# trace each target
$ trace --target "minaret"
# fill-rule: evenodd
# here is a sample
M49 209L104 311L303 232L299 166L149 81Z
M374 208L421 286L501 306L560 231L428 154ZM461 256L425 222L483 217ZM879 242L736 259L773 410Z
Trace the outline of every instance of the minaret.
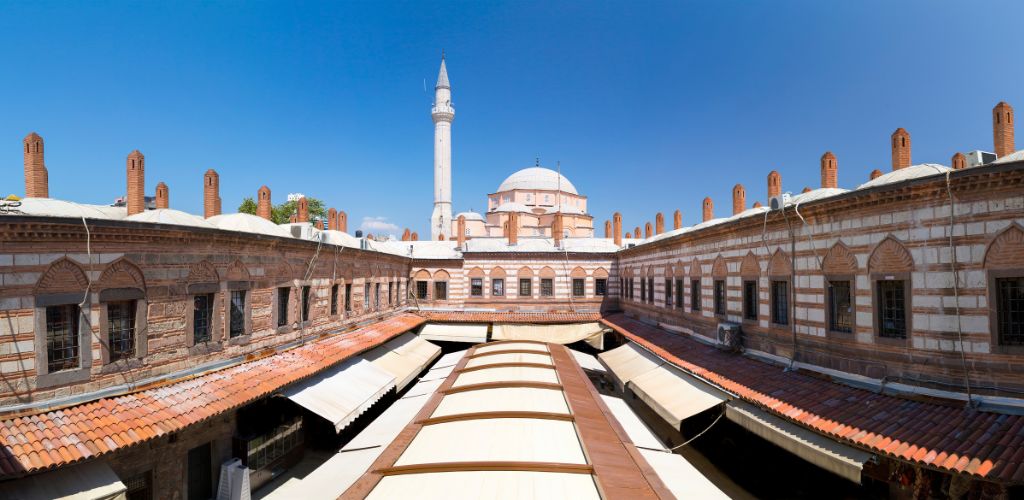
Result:
M451 205L451 125L455 113L451 100L451 91L446 68L444 54L443 54L438 78L435 90L435 98L432 110L432 117L435 127L434 152L434 206L431 219L431 240L438 240L442 236L450 240L452 214Z

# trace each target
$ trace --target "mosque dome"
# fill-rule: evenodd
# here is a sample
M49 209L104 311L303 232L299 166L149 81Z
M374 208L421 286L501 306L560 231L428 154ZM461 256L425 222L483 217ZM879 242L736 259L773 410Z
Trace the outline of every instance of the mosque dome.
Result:
M480 214L472 211L466 212L460 212L453 218L457 220L461 216L465 216L466 221L485 221L484 217Z
M530 167L516 172L511 175L502 182L497 191L502 192L520 189L521 190L547 190L554 191L560 188L564 192L574 194L578 194L575 187L567 178L552 170L540 167Z

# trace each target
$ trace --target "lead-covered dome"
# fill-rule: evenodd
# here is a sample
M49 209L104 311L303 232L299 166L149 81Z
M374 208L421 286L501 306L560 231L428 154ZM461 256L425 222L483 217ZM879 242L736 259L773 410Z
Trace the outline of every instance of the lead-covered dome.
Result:
M560 189L564 192L574 194L578 194L575 187L566 177L561 175L557 172L546 168L538 167L530 167L516 172L504 180L499 187L497 192L504 192L518 189L525 190L547 190L554 191Z

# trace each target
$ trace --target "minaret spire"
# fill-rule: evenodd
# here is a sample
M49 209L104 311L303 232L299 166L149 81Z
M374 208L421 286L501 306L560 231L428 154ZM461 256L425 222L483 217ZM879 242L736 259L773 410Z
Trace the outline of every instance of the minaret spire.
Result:
M432 117L435 127L434 158L434 205L431 221L431 240L438 240L443 236L445 240L451 239L452 212L451 207L451 124L454 118L455 111L451 101L451 91L445 61L445 55L443 51L435 93L434 104L432 108Z

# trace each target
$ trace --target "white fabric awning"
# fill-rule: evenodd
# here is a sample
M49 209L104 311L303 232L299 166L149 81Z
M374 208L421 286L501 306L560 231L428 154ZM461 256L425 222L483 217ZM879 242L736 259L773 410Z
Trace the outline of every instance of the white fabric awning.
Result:
M435 359L441 354L441 348L422 339L411 333L407 333L363 354L362 357L370 361L375 365L391 374L395 377L397 390L402 390Z
M394 376L361 357L354 357L322 373L283 389L281 393L298 404L330 421L339 432L389 391L397 386Z
M547 325L523 324L494 324L492 331L492 340L532 340L565 345L584 340L597 348L601 346L601 338L605 329L600 323L592 322L588 323Z
M432 323L424 326L418 335L423 339L428 340L455 342L480 343L487 342L487 335L488 325L484 324L440 324Z
M565 414L570 414L568 405L561 390L529 387L503 387L448 394L441 401L431 416L432 417L481 412L515 411L528 411Z
M651 466L668 489L677 499L730 499L728 495L721 490L692 464L680 455L665 451L656 451L644 449L639 449L640 453Z
M871 458L872 454L841 443L771 414L742 401L734 400L726 404L726 417L757 435L813 464L856 483L861 484L861 474L864 464Z
M396 466L416 464L451 462L499 461L582 464L588 464L573 421L526 418L488 418L490 419L460 420L423 426L395 463Z
M666 363L656 368L633 378L628 384L636 396L649 406L673 428L679 430L682 421L692 416L707 410L724 402L728 399L726 394Z
M384 476L366 498L370 500L412 498L427 500L439 499L450 500L474 500L487 497L488 492L503 498L524 500L563 499L586 500L599 500L601 496L592 475L585 474L521 471L458 471Z
M520 350L544 353L550 353L547 347L544 343L522 341L518 342L513 341L511 342L493 342L475 348L474 354L488 353L497 351Z
M599 362L596 356L570 349L570 351L578 364L585 370L597 372L603 374L607 373L607 369Z
M94 460L80 464L63 467L53 471L34 475L0 484L0 498L15 500L125 500L126 487L107 463Z
M663 360L632 342L629 342L619 347L599 354L598 358L611 372L620 390L624 390L626 384L634 378L652 370L664 364Z
M492 367L460 373L453 386L459 387L476 384L499 382L533 382L557 384L559 382L555 369L521 366L503 366L501 367Z

